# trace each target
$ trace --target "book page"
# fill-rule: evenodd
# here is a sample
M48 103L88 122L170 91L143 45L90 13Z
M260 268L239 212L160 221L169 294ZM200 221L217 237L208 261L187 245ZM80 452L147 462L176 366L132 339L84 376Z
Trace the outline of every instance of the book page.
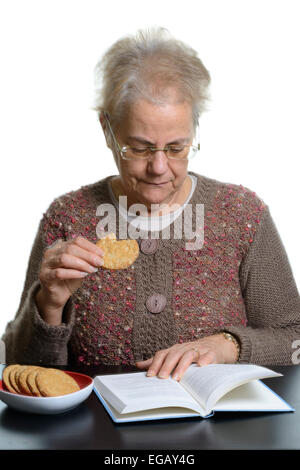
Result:
M143 410L166 407L185 407L196 411L200 414L203 414L203 409L191 395L176 381L171 378L165 379L160 379L157 377L147 377L144 371L139 373L120 374L97 376L94 380L94 386L107 401L120 413L131 413Z
M200 417L199 413L187 408L175 407L166 407L143 410L138 412L126 413L121 414L107 401L105 401L102 395L94 388L96 394L113 421L120 423L123 422L133 422L138 421L157 420L175 418L181 418Z
M184 375L180 382L193 397L205 408L206 412L210 412L218 400L224 395L236 387L252 380L278 376L282 375L264 367L249 364L211 364L211 365L200 367L196 365L191 365Z
M214 407L214 411L233 411L233 403L235 411L294 411L294 409L260 380L253 380L232 390L220 398Z

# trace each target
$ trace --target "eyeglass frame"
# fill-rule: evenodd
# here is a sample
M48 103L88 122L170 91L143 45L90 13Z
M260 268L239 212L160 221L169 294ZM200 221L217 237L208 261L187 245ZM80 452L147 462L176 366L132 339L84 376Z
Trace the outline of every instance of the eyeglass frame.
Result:
M168 159L168 160L183 161L188 161L195 157L198 151L200 151L200 145L199 141L196 145L185 145L185 147L193 148L194 152L193 156L189 158L181 158L171 157L166 154L170 146L166 146L165 148L160 148L149 146L145 147L150 151L150 155L143 157L130 158L126 157L126 153L127 149L135 147L125 146L121 147L116 138L111 126L107 112L103 111L104 116L107 124L115 145L122 159L127 161L142 160L148 160L158 151L163 151ZM125 151L125 156L124 154Z

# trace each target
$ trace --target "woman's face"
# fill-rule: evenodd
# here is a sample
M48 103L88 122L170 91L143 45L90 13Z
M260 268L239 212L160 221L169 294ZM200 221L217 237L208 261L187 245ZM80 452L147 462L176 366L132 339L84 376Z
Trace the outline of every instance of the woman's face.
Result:
M118 128L115 134L120 145L137 146L145 145L162 148L169 144L191 144L193 139L193 130L192 109L189 103L183 102L160 105L155 105L145 100L140 100L133 105L123 120L122 126ZM149 160L132 161L124 160L119 155L115 155L116 162L120 173L120 182L123 194L127 195L129 205L136 203L141 203L151 209L151 204L170 204L179 202L187 182L187 161L169 160L163 151L156 151Z

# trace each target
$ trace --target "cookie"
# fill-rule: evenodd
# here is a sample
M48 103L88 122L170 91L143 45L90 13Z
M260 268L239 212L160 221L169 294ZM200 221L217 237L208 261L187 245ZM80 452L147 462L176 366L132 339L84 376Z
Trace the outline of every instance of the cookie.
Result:
M132 265L139 255L139 246L136 240L116 240L115 234L108 234L103 238L97 241L96 244L98 246L102 249L104 253L103 260L103 268L115 270L127 268Z
M20 366L16 368L11 371L10 378L11 382L18 393L22 393L22 392L19 386L19 377L21 373L22 372L28 368L28 366L26 365L20 365Z
M28 377L29 374L33 371L39 368L38 366L27 366L25 369L20 372L17 379L18 383L18 389L19 387L21 393L24 393L28 395L34 395L31 390L27 381Z
M6 366L3 371L2 378L3 382L5 386L9 391L13 393L17 393L17 391L14 387L10 379L10 374L15 368L19 367L19 364L11 364L13 365Z
M48 369L42 369L38 370L35 377L35 381L38 389L41 395L45 397L52 397L57 396L64 395L78 391L80 388L76 381L69 375L63 371L56 369L50 368Z
M23 365L18 365L10 371L10 376L9 374L11 384L16 391L18 393L22 393L19 387L18 382L18 378L20 373L28 367L29 366Z
M35 368L37 369L32 369L28 374L26 378L26 383L30 392L30 394L34 396L41 397L41 394L37 386L36 381L36 376L40 368L40 367Z

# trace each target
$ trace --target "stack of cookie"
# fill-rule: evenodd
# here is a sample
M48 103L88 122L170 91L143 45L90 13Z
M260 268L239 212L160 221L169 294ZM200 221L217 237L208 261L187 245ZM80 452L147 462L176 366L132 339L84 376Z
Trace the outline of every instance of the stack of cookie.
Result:
M47 368L30 365L26 365L12 364L4 368L2 379L4 384L8 391L14 393L40 397L52 397L64 395L78 391L80 388L77 382L67 373L61 370L53 368Z

